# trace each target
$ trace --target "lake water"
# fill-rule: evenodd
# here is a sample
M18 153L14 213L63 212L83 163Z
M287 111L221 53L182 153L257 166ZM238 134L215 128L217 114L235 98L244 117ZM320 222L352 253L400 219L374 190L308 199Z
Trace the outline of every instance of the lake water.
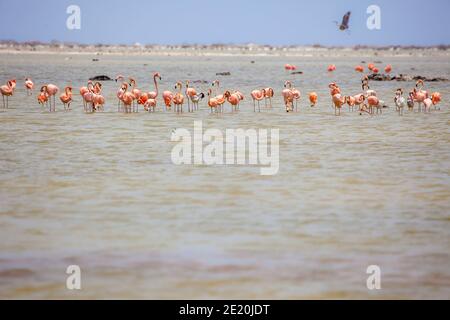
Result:
M88 55L0 54L1 83L14 76L18 81L18 88L7 110L0 108L0 298L263 298L286 299L313 298L450 298L450 115L448 104L450 85L444 82L426 84L427 91L440 91L443 96L442 109L426 114L406 111L403 117L397 116L392 101L396 87L413 88L414 82L374 82L370 85L390 107L378 116L359 115L344 108L341 117L336 117L330 105L328 82L339 82L344 94L357 94L360 90L360 76L352 68L361 61L383 60L379 65L392 64L395 73L450 77L450 61L446 58L410 57L312 58L248 57L146 57L100 56L97 63ZM228 105L224 114L210 114L204 100L194 114L162 112L160 98L157 113L117 114L115 82L103 82L107 102L104 113L84 114L80 96L76 93L72 111L66 113L58 100L56 113L43 112L34 96L26 97L22 78L30 75L38 86L51 81L61 88L70 83L76 92L93 75L134 75L141 89L153 90L151 75L155 70L162 74L161 90L172 89L177 80L207 80L208 84L195 85L203 92L215 78L221 79L221 88L240 89L246 96L239 112L231 113ZM277 176L261 176L257 166L238 166L174 165L171 160L171 132L178 127L193 130L194 120L203 120L203 128L278 128L280 132L280 167ZM303 95L298 113L285 114L280 93L285 79L291 79ZM273 108L254 113L249 94L251 90L271 85L276 91ZM66 290L66 267L73 264L79 265L82 272L82 291ZM370 264L381 267L381 290L368 290L366 269ZM292 76L284 71L283 64L296 63L304 74ZM319 93L319 104L311 109L305 98L310 90ZM330 74L325 71L329 63L336 64L337 70ZM215 72L231 71L231 76L216 77Z

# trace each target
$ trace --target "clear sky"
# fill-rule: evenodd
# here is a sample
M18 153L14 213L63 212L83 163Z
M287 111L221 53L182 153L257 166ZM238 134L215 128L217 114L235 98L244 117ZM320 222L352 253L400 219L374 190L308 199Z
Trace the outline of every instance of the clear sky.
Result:
M220 1L202 0L68 0L18 0L10 1L0 0L0 40L28 41L35 40L48 42L54 40L85 43L133 44L137 42L144 44L169 44L252 43L278 45L305 45L312 44L335 45L354 45L358 44L375 45L427 45L450 44L450 0L444 0L284 0L224 0ZM69 5L78 5L81 9L81 30L70 30L65 26L68 15L65 11ZM366 8L373 4L381 8L381 30L369 30L366 25L367 16ZM353 11L350 21L350 33L339 31L333 21L340 20L347 10Z

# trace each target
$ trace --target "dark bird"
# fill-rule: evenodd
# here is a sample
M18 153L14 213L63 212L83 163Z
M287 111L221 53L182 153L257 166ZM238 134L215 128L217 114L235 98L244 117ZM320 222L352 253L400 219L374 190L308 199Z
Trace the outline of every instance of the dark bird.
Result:
M339 25L339 29L342 31L350 29L349 28L349 23L351 12L349 11L343 16L342 21L340 25L336 20L335 22L338 27Z

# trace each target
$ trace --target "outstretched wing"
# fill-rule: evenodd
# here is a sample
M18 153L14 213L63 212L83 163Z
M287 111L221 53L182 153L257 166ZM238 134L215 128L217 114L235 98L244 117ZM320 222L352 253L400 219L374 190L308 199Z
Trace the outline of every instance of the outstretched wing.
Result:
M346 13L343 17L342 21L341 28L344 30L349 28L349 22L351 13L350 11Z

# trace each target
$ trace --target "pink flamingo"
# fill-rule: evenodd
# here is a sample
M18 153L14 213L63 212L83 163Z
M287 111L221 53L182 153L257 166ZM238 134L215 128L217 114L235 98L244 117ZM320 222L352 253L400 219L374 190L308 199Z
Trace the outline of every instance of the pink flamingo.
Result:
M123 93L122 97L122 101L124 106L124 110L126 113L130 113L131 111L131 106L134 100L134 95L130 92L126 91L128 90L128 83L124 82L122 85Z
M194 100L196 100L197 94L196 90L194 88L190 87L190 81L186 81L186 89L185 93L187 97L188 107L188 112L194 111L196 102L195 104ZM190 103L191 101L193 105L191 111ZM198 100L197 101L198 103Z
M425 99L428 98L428 94L427 91L423 90L424 82L423 80L418 80L414 89L413 90L414 101L417 102L418 102L418 111L421 112L421 104L423 104Z
M24 84L27 91L27 95L32 95L32 91L34 87L34 84L32 80L30 79L32 78L26 78Z
M89 93L92 89L93 83L90 79L89 81L88 79L87 86L84 86L79 89L79 92L82 98L83 98L83 104L85 113L88 109L86 101L84 98L85 94Z
M267 107L267 99L269 102L269 107L272 108L272 99L274 95L274 91L273 88L269 87L265 88L265 97L264 95L265 101L265 107Z
M377 114L378 112L380 103L378 97L372 95L367 97L367 102L369 106L370 113L373 114L373 109L376 108L377 108Z
M64 93L60 95L60 99L64 106L64 110L70 110L70 104L72 101L72 87L70 86L66 86L64 90ZM67 104L67 109L66 107Z
M282 90L282 94L284 101L286 109L286 112L292 111L294 109L292 108L293 104L294 96L291 89L292 89L292 85L291 81L285 81L284 86L285 89Z
M217 94L219 92L220 88L220 84L219 80L214 80L212 84L213 87L215 87L215 93L216 93L215 99L216 99L218 103L218 108L216 109L220 112L223 112L223 104L225 103L226 99L223 94Z
M438 92L434 92L432 95L432 102L435 107L435 111L436 110L436 106L441 100L441 94Z
M316 105L318 98L318 96L316 92L310 92L309 95L310 106L313 107Z
M349 96L348 99L347 103L350 107L351 105L352 112L355 105L356 108L357 106L360 111L361 107L361 104L365 102L363 101L367 98L366 97L363 93L360 93L356 95L352 97L353 96ZM350 104L349 102L350 100Z
M150 98L149 99L148 98L144 104L144 110L147 111L151 112L155 112L156 105L157 103L156 99Z
M232 111L236 111L237 109L237 105L241 102L240 95L236 93L231 93L231 92L227 90L224 94L224 96L231 105L232 109Z
M103 111L104 109L105 99L103 95L101 94L102 90L102 86L100 82L96 82L94 86L94 92L92 101L94 110L99 110Z
M217 113L217 108L219 104L216 98L212 98L212 89L208 89L208 105L212 114L214 108Z
M48 96L45 90L45 86L41 87L39 95L37 97L38 103L43 106L48 103Z
M165 109L166 111L172 107L172 104L174 95L171 91L167 90L162 92L164 93L162 94L165 105Z
M262 90L254 90L251 92L251 96L253 100L254 108L254 112L256 112L256 106L255 101L259 102L258 103L258 112L260 112L260 101L265 98L265 89L260 89Z
M15 80L8 80L6 84L0 87L0 91L2 95L3 101L3 108L8 108L9 106L9 97L12 97L14 93L15 84ZM5 98L6 96L6 100L5 102Z
M118 100L117 107L118 105L118 112L122 111L121 105L123 92L123 85L121 85L118 89L116 93L116 96ZM115 79L115 82L124 81L125 77L122 75L117 75Z
M176 92L173 98L173 101L175 106L175 110L182 113L183 111L184 96L183 95L181 92L182 88L182 84L179 80L175 85L175 89L178 89L178 92Z
M341 109L346 100L344 96L343 97L340 93L336 93L336 94L332 96L332 100L334 104L335 110L335 115L340 115L340 112ZM339 112L337 112L338 110Z
M137 103L139 99L142 94L142 91L136 88L136 82L134 78L129 78L130 84L131 87L132 85L131 93L132 93L134 97L133 104L133 112L138 112L138 103Z
M50 106L50 113L51 111L55 112L56 110L56 95L59 90L59 89L56 85L52 84L46 84L48 85L44 86L47 94L49 98ZM53 106L52 103L52 96L53 98Z
M298 100L300 100L301 96L301 94L299 90L295 88L292 88L291 91L293 95L293 99L295 100L295 107L297 113L298 110Z

